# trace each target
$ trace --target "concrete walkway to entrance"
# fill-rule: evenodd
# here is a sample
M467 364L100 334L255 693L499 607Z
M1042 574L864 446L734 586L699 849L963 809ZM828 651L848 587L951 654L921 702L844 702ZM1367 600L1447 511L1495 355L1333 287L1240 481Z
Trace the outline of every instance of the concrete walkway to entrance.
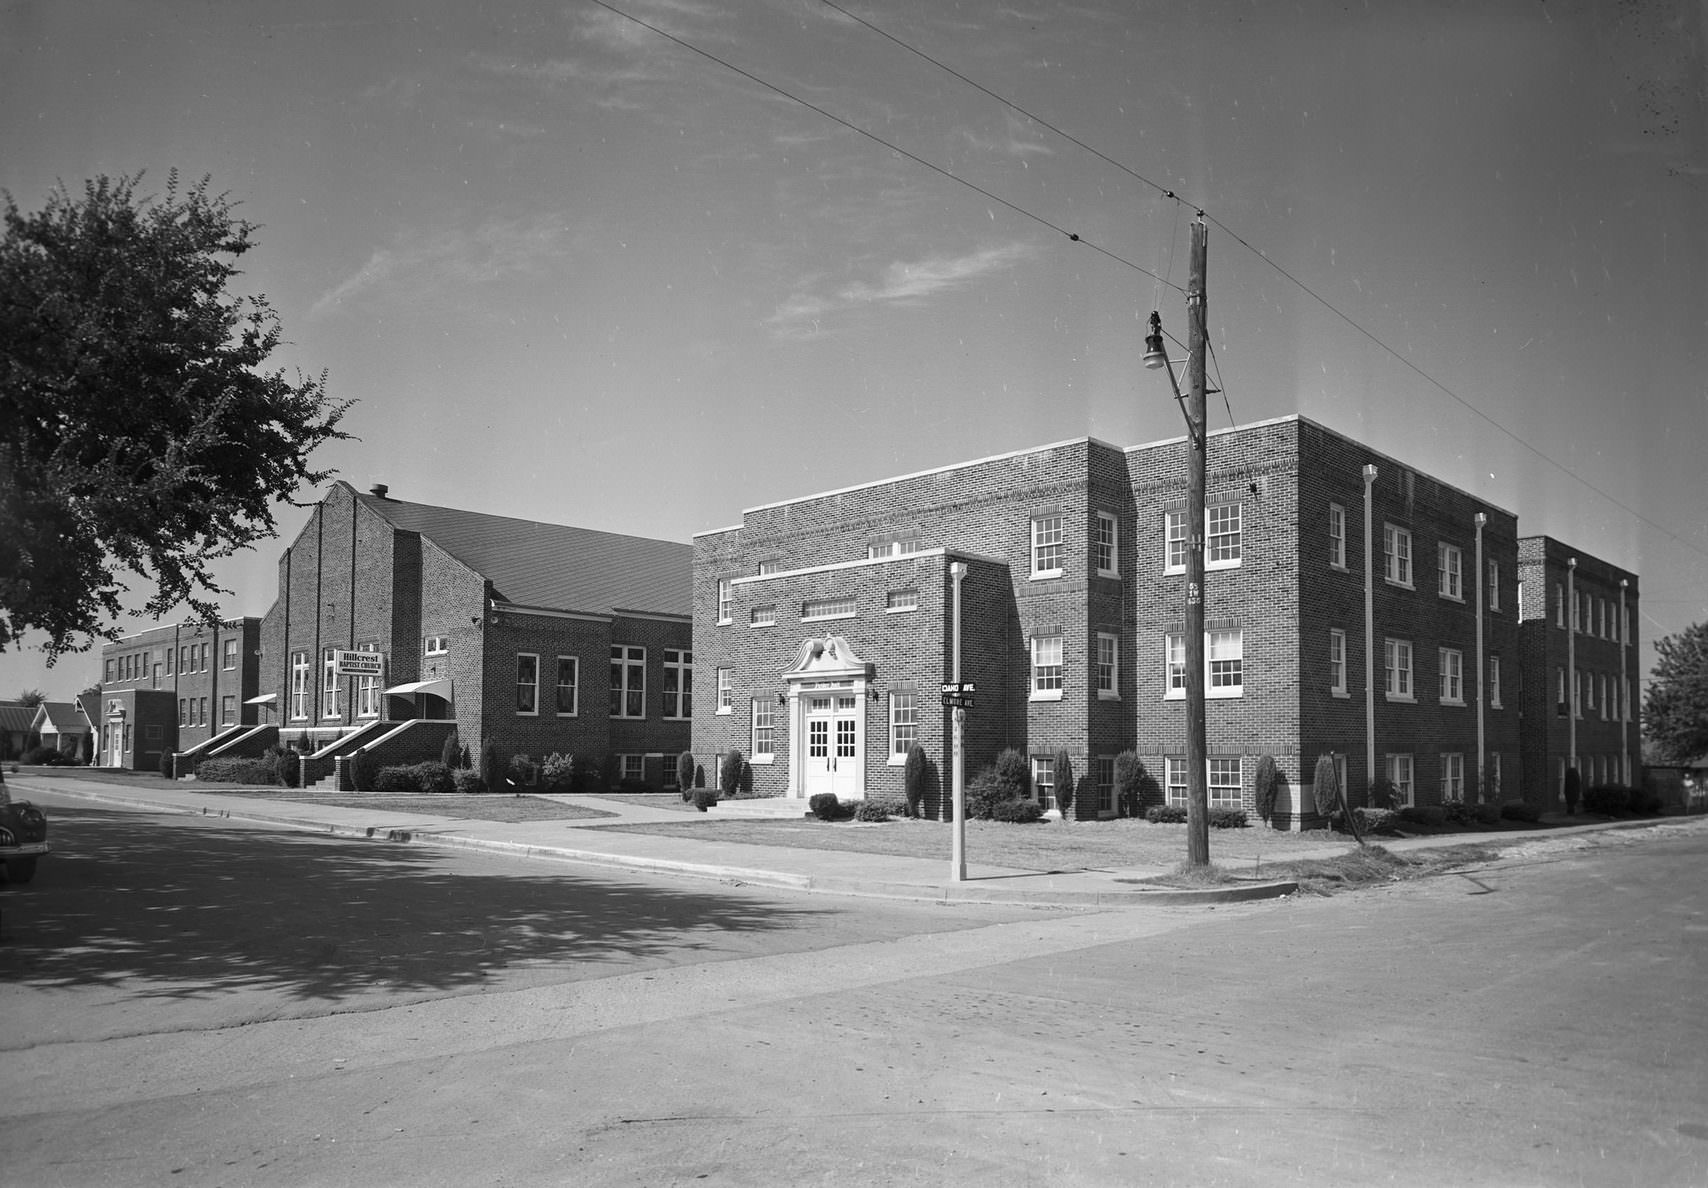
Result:
M622 824L715 824L720 815L802 817L801 801L732 801L703 815L585 795L556 795L544 797L609 815L596 817L507 823L250 797L200 789L193 781L131 786L59 776L32 779L28 772L6 777L13 797L53 795L137 809L186 813L285 826L344 837L474 849L531 858L613 866L725 881L832 893L943 901L1055 904L1067 906L1183 905L1278 897L1296 889L1292 883L1251 883L1198 890L1144 889L1129 881L1166 873L1162 867L1067 873L1029 871L969 862L966 881L952 881L948 853L940 860L718 841L709 828L706 838L620 832L601 827ZM1437 838L1383 839L1385 849L1401 850L1479 842L1508 844L1647 823L1618 822L1551 830L1544 834L1451 835ZM1249 860L1238 838L1216 837L1212 859L1234 865ZM1332 857L1353 848L1350 842L1287 857Z

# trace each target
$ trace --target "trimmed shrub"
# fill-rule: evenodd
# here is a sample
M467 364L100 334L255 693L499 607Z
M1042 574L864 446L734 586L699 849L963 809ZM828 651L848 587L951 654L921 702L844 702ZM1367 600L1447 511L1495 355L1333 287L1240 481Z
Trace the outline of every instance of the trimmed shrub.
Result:
M1521 801L1509 801L1499 806L1498 812L1501 819L1527 823L1535 823L1539 821L1541 814L1540 807Z
M576 764L573 756L553 751L540 762L538 769L538 776L541 786L551 792L562 793L570 790L574 782Z
M258 758L212 758L203 760L197 765L196 778L200 781L264 786L276 785L277 781L274 767L266 756Z
M540 767L527 753L517 753L511 757L506 771L510 784L518 788L534 786L538 782Z
M720 766L719 779L719 788L724 798L733 798L742 788L745 764L744 758L740 750L731 750L724 757Z
M1661 797L1656 793L1645 787L1628 787L1630 812L1641 815L1659 815L1663 808Z
M1063 823L1072 821L1072 811L1075 798L1074 773L1070 757L1065 749L1059 749L1055 754L1053 763L1055 784L1054 795Z
M455 792L457 788L451 769L436 760L410 765L397 765L381 767L374 779L375 791L386 794L447 793Z
M1269 822L1273 816L1277 793L1278 773L1275 761L1271 755L1265 754L1258 759L1254 779L1254 801L1260 819Z
M1319 815L1332 820L1340 809L1341 800L1338 776L1332 756L1324 752L1317 760L1313 775L1313 803L1316 811Z
M175 753L169 749L163 749L159 764L159 768L161 776L169 780L174 777L174 765Z
M719 799L718 794L714 789L694 789L692 802L699 811L704 812L717 804Z
M1581 776L1577 768L1573 766L1567 768L1564 778L1564 797L1568 814L1575 814L1578 810L1582 790Z
M1492 803L1483 803L1472 806L1471 815L1473 822L1479 825L1494 825L1500 820L1500 808Z
M1582 804L1585 812L1606 816L1622 815L1630 811L1630 797L1629 790L1623 787L1611 785L1596 785L1587 789L1583 795Z
M1210 808L1208 823L1211 828L1224 829L1244 828L1248 827L1248 817L1245 811L1240 809L1218 808Z
M965 811L969 819L990 820L994 806L1008 800L1017 799L998 778L993 768L986 768L978 773L965 787Z
M455 792L463 794L478 794L485 791L478 772L469 767L459 767L452 771L453 784Z
M890 813L887 805L880 801L868 800L862 800L855 805L854 812L854 820L861 822L885 822L890 820Z
M685 750L677 756L675 767L677 786L684 800L690 800L691 791L695 785L696 764L692 752Z
M380 768L376 774L374 782L374 790L379 793L393 795L419 793L419 785L411 768L407 766L386 766Z
M916 743L908 749L904 770L904 782L906 815L912 819L920 816L929 770L929 761L922 746Z
M1117 755L1114 766L1114 781L1117 811L1119 816L1138 817L1142 800L1154 789L1154 781L1135 751L1128 750Z
M379 768L377 758L365 747L358 750L351 758L351 771L354 788L360 792L372 792L375 788L375 782Z
M1445 807L1440 805L1425 805L1423 806L1404 806L1396 811L1396 815L1401 822L1427 826L1439 826L1447 823L1447 813Z
M578 754L573 757L573 772L570 791L579 794L593 793L600 789L600 762L590 755Z
M55 747L39 744L25 751L21 758L21 762L26 765L61 766L68 765L68 758Z
M1351 811L1357 816L1364 831L1385 834L1392 833L1398 823L1397 814L1391 809L1361 806Z
M992 806L990 820L1008 823L1031 823L1040 820L1043 814L1041 807L1034 801L1012 798L999 801Z
M453 727L445 739L441 749L440 761L449 769L456 770L463 766L463 753L457 729Z
M1154 824L1185 824L1188 820L1188 807L1184 805L1166 804L1152 806L1146 810L1144 815L1146 820Z
M1442 805L1445 821L1450 824L1461 825L1469 825L1473 819L1470 807L1462 801L1448 801Z
M839 819L841 815L841 807L837 797L831 793L820 793L809 797L808 806L813 816L822 821L834 821Z
M1026 799L1030 796L1031 782L1030 764L1025 756L1016 749L1008 748L998 754L993 769L996 778L1006 790L1006 798Z

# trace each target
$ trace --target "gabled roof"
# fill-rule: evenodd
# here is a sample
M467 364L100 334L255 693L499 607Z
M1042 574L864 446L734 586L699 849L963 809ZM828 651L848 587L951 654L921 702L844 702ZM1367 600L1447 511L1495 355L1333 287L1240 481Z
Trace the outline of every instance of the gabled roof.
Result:
M31 722L34 728L41 732L43 724L51 727L53 733L79 733L88 731L88 723L75 704L67 702L42 702Z
M688 616L692 613L692 546L685 544L421 504L357 492L355 499L399 528L418 533L491 582L496 599L525 606L594 613L622 610Z
M11 733L27 733L32 727L35 718L36 710L34 706L25 706L15 703L0 703L0 732Z

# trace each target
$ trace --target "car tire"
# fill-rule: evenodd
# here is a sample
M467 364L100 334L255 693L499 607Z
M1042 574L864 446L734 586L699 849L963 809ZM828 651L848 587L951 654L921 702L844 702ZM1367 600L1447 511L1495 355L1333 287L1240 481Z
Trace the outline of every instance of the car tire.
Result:
M9 860L6 864L6 874L9 881L15 884L22 885L30 883L36 872L37 858L33 856Z

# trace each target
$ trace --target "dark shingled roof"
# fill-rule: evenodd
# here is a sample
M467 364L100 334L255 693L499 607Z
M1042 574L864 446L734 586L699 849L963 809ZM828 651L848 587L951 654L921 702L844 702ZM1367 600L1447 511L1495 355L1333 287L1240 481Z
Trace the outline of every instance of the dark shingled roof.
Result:
M357 500L401 529L418 533L491 582L495 599L520 605L594 613L622 610L691 616L692 545L408 502L357 492Z

